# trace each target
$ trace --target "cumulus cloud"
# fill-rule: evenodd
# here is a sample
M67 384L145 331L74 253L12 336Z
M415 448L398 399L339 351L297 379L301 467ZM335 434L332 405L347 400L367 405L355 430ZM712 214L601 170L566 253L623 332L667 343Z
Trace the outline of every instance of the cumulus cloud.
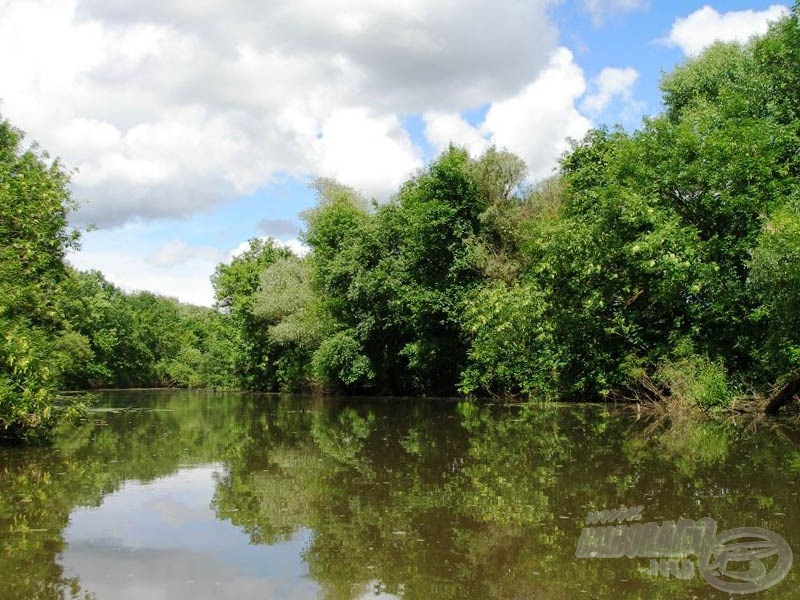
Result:
M634 97L633 89L639 75L635 68L620 68L606 67L591 82L588 93L580 104L580 109L587 114L596 119L603 115L618 121L629 122L637 120L645 108L645 104Z
M459 113L444 113L434 112L423 115L425 126L425 136L438 152L446 150L451 143L468 149L471 155L476 156L481 154L489 145L489 140L475 127L466 121Z
M576 103L586 90L586 83L581 68L575 63L573 53L565 48L559 48L553 55L548 65L539 77L523 89L521 93L499 102L493 103L487 115L483 128L490 132L496 145L516 153L526 161L531 179L538 180L552 175L558 159L568 148L568 138L582 138L593 124L575 108Z
M408 134L401 126L398 118L394 115L375 117L362 107L336 110L324 123L319 138L313 142L312 151L320 175L333 178L357 189L369 197L387 199L413 171L422 166L421 152L413 145Z
M76 221L115 226L136 219L185 216L258 189L281 176L330 175L380 198L389 194L420 162L420 155L400 126L399 114L451 112L517 93L544 67L557 35L546 14L550 0L465 0L459 3L416 0L278 0L266 3L235 0L221 4L175 0L3 0L0 16L0 54L15 58L0 62L4 115L78 170L73 182L74 195L85 204Z
M789 15L789 9L785 6L776 4L762 11L748 10L721 13L707 5L686 17L677 19L674 23L665 41L669 46L678 46L687 56L696 56L705 48L718 41L746 43L752 36L765 34L770 23Z
M188 3L182 0L143 0L133 4L125 0L81 0L77 12L81 20L94 21L125 27L136 25L168 27L201 41L213 59L201 72L222 74L218 61L243 55L248 59L230 61L240 70L258 66L262 84L254 89L260 105L308 83L314 83L313 92L334 92L341 99L367 96L370 105L385 104L393 111L408 111L422 105L469 105L489 94L511 90L530 77L541 64L537 59L543 42L552 44L556 36L546 17L547 2L540 0L528 2L470 0L432 3L421 0L281 0L258 4L247 0L232 0L218 7L208 2ZM252 90L238 101L251 102ZM276 82L269 80L272 74L281 78ZM357 90L347 87L352 83L359 83ZM238 97L236 88L228 96ZM252 82L250 70L245 79Z
M612 15L646 8L649 3L645 0L583 0L582 5L584 9L592 16L593 23L597 26L601 25Z
M474 0L431 2L423 0L276 0L264 3L236 0L223 3L177 0L0 0L0 55L15 58L0 62L2 114L70 166L78 167L72 182L74 196L85 205L73 219L76 224L97 223L102 231L86 236L85 250L70 257L79 268L98 268L124 289L148 289L196 303L211 304L212 290L207 278L217 263L235 255L230 252L180 241L172 231L159 235L156 244L91 243L93 237L117 225L112 234L195 214L280 182L317 176L333 177L371 197L386 199L423 163L423 151L403 125L408 116L422 115L427 140L439 151L452 141L479 155L490 143L517 153L528 163L532 180L550 176L570 137L580 138L592 124L577 108L588 85L570 50L555 47L557 34L546 11L560 0ZM257 232L280 240L298 254L307 253L292 222L266 219L258 225ZM599 79L593 82L584 111L626 97L624 89ZM610 14L642 7L639 0L583 1L598 23ZM483 123L470 124L462 110L487 107Z
M302 257L306 255L309 251L309 247L304 244L297 238L293 238L281 243L282 245L292 251L296 256Z
M604 68L593 82L593 92L586 97L580 105L583 110L591 114L598 114L604 111L615 97L620 96L627 99L632 98L632 88L638 77L638 72L632 68Z
M530 179L536 181L552 175L559 158L568 148L568 138L579 139L590 129L592 122L577 110L576 104L586 90L586 82L582 70L575 62L571 51L563 47L553 53L545 69L518 93L492 103L482 124L472 127L457 114L426 116L426 132L432 144L444 147L450 142L480 149L482 145L478 140L485 140L499 148L506 149L520 156L528 166Z

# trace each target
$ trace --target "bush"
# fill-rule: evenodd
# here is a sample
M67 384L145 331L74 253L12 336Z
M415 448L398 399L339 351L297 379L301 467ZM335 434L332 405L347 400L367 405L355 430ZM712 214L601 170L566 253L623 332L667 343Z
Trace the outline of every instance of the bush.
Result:
M368 359L363 353L361 345L348 332L341 332L323 341L313 356L313 369L316 379L323 385L327 387L342 387L346 388L371 382L375 376Z
M729 406L733 397L733 390L728 380L726 371L721 362L711 360L703 356L694 355L662 363L655 374L655 381L668 390L672 398L682 402L687 402L703 409Z

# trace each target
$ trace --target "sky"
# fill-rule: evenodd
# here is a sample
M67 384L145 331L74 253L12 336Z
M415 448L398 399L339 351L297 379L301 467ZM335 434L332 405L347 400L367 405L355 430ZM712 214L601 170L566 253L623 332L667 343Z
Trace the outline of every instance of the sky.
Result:
M381 202L389 200L400 185L452 143L467 147L475 157L492 144L524 158L532 184L554 173L560 156L592 127L619 124L631 131L660 110L659 77L717 40L743 42L789 12L789 3L735 0L709 2L638 0L249 0L0 0L0 114L72 171L71 193L81 207L70 216L73 226L88 230L68 260L80 270L96 269L125 290L148 290L196 304L212 305L213 293L209 278L217 264L241 252L250 238L269 236L301 253L302 212L315 205L314 177L332 177Z

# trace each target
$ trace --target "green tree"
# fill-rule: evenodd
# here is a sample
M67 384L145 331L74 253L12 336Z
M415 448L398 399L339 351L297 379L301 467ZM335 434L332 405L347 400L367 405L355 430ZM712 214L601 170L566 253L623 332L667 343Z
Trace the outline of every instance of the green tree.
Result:
M56 341L63 329L57 308L59 284L67 275L63 256L68 249L77 247L78 233L68 227L67 214L75 207L67 188L69 177L59 162L52 160L35 146L24 149L22 133L0 118L0 268L0 405L0 437L19 438L46 427L54 421L58 370L52 367Z
M223 314L214 309L181 304L177 306L181 316L181 328L184 335L182 343L178 351L162 363L166 379L172 384L182 387L216 389L238 389L242 384L236 377L237 336L229 315Z
M316 347L311 358L311 369L316 381L325 387L351 389L372 383L375 373L370 358L366 356L362 330L370 325L362 301L354 295L354 290L377 255L370 250L375 216L369 212L365 199L353 189L328 179L317 179L314 184L318 195L318 206L302 214L307 226L302 239L312 249L307 261L310 291L317 300L318 313L321 317L320 323L326 323L324 338L314 343Z
M782 383L787 377L800 374L800 213L797 202L775 213L765 227L758 244L754 250L750 266L749 292L757 299L757 307L752 316L754 324L763 335L763 342L754 348L754 357L763 369L768 380Z
M240 386L249 389L275 390L278 385L275 363L275 344L270 340L267 329L254 313L254 306L262 274L267 268L278 260L292 256L292 252L271 239L251 239L247 249L228 263L219 264L212 276L217 308L229 317L231 324L231 332L234 337L233 347L236 353L234 357L235 374Z
M694 396L721 401L725 372L747 378L761 390L797 371L793 315L797 304L793 294L796 206L800 191L800 165L798 161L800 101L794 86L800 69L794 61L800 47L797 6L793 14L747 45L718 44L663 78L665 111L632 133L602 128L589 133L562 160L563 201L530 211L544 197L533 194L520 211L529 220L517 229L524 258L520 278L495 277L496 282L469 297L466 326L473 337L461 388L476 393L536 392L564 397L604 396L634 386L642 375L653 374L667 387L681 388L680 365L687 367L693 381L715 388L695 391Z
M311 368L312 356L332 327L331 319L323 308L321 300L313 291L311 283L311 274L308 260L293 256L278 259L263 271L252 314L266 327L269 339L278 348L274 360L279 388L286 390L297 390L309 387L312 377Z
M484 227L481 218L493 199L488 191L516 185L518 164L494 155L483 163L472 162L465 151L452 148L403 186L395 199L369 212L356 194L341 187L326 187L319 208L307 215L308 229L304 237L311 249L312 281L340 331L336 341L319 349L345 345L354 363L351 368L338 364L325 372L374 374L377 389L387 392L452 392L466 357L466 342L459 319L465 295L482 277L474 256L474 239ZM494 199L499 203L505 201L510 190L502 189Z

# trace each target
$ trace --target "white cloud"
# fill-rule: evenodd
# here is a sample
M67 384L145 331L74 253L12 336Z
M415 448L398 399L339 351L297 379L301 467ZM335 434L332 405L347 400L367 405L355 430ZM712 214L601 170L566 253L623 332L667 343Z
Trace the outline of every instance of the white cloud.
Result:
M320 175L334 178L343 183L359 190L368 196L387 199L413 171L422 166L421 153L414 146L396 116L373 117L366 109L360 108L337 110L324 122L320 136L313 144L314 158Z
M438 152L446 150L451 143L468 149L472 156L478 156L489 146L489 142L483 134L467 122L460 114L432 112L424 115L425 129L425 136Z
M233 259L241 255L250 248L250 244L249 239L245 241L241 242L227 253L227 258L226 262L230 263ZM266 237L262 237L259 239L266 239Z
M296 237L283 241L276 241L277 245L288 249L298 256L303 257L309 252L309 248ZM226 262L230 263L235 258L243 254L250 246L249 240L240 243L228 252ZM259 236L259 239L264 240L270 239L267 236Z
M283 176L334 175L372 195L384 196L419 163L419 154L400 127L399 114L450 112L516 93L542 69L557 37L545 11L552 0L475 0L432 2L420 0L278 0L261 4L242 0L219 3L160 0L0 0L0 55L15 59L0 61L3 114L68 165L80 168L73 184L75 196L87 204L78 215L79 221L110 225L163 216L185 216L253 191ZM375 153L357 144L370 144Z
M599 26L612 15L645 8L650 4L645 0L583 0L582 4L584 9L592 16L593 23L597 26Z
M485 140L499 148L509 150L526 161L530 180L535 181L551 176L561 155L568 149L568 138L579 139L592 127L591 121L577 110L576 103L586 90L586 84L582 69L575 63L571 50L561 47L552 54L548 64L541 74L518 93L491 104L484 122L473 128L457 114L436 114L426 116L426 134L433 146L444 147L451 141L457 144L479 146L478 140Z
M582 138L591 126L591 122L575 108L576 102L586 91L586 83L581 68L575 63L572 52L565 48L559 48L552 56L549 64L539 77L517 95L503 101L494 103L489 110L483 128L490 133L496 146L507 149L517 154L526 161L531 179L538 180L552 175L558 159L568 148L567 138Z
M283 246L289 249L298 256L302 257L306 255L309 251L309 247L304 244L297 238L293 238L281 243Z
M208 262L216 263L222 261L226 256L224 252L210 246L191 246L182 241L175 239L163 245L156 253L149 257L149 261L154 265L158 267L171 267L197 259Z
M747 10L722 13L707 5L686 17L676 19L665 41L669 46L678 46L687 56L696 56L705 48L718 41L746 43L752 36L763 34L767 31L769 23L781 19L789 14L789 9L785 6L776 4L762 11Z
M633 95L633 88L638 78L638 72L632 68L617 68L607 67L602 70L598 76L593 79L591 86L591 93L586 96L580 105L581 110L594 117L604 114L615 101L619 101L621 105L618 117L624 120L628 120L640 114L644 108L644 104L636 100Z

